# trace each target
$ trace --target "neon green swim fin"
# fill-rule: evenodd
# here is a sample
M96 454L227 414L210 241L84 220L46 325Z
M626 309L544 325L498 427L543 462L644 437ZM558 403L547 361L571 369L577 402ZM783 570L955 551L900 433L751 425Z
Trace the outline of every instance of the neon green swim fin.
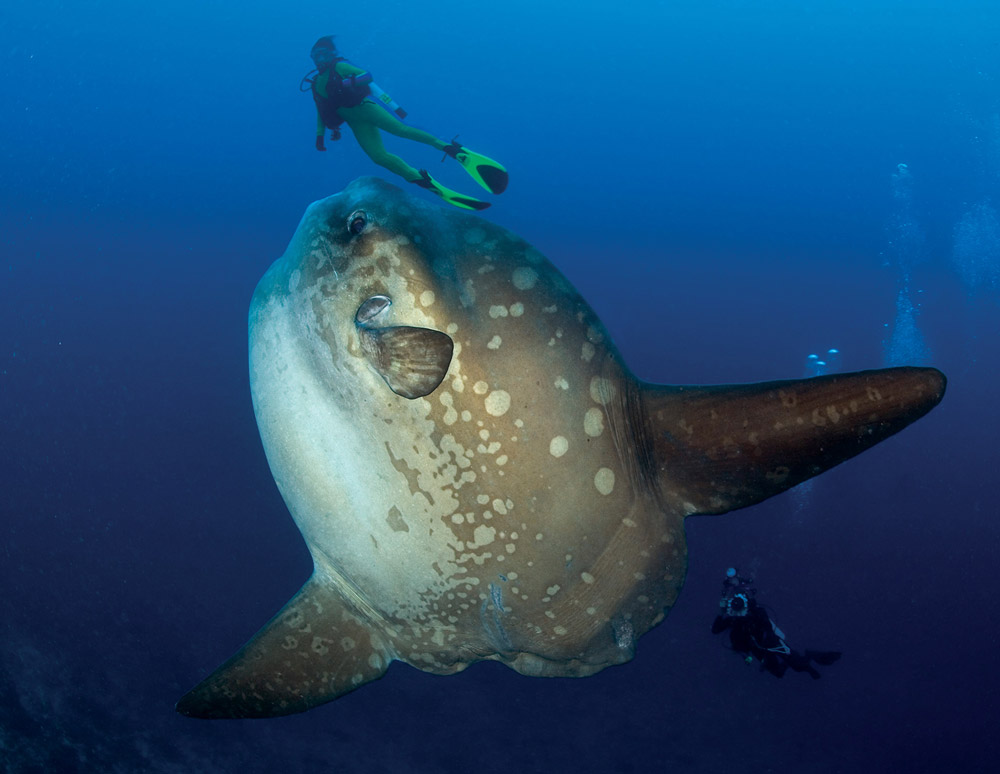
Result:
M489 203L472 197L461 194L442 185L431 177L425 169L419 170L421 177L411 182L434 193L450 204L460 208L478 211L484 210L489 207Z
M443 149L445 154L457 160L476 181L484 188L494 194L500 194L505 190L508 184L508 174L505 168L493 159L467 149L454 140Z

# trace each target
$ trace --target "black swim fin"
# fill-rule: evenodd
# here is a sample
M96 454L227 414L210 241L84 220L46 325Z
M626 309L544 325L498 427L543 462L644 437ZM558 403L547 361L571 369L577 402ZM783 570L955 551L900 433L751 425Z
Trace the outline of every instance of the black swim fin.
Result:
M842 653L840 652L823 652L807 650L805 653L806 658L820 665L828 666L836 662L841 657Z
M472 197L461 194L444 186L430 176L427 170L419 170L421 177L411 182L430 191L456 207L477 211L481 211L489 207L489 203Z
M456 159L470 175L474 179L484 188L494 194L500 194L505 190L508 184L508 174L505 168L493 159L469 150L453 139L453 141L443 149L446 155Z

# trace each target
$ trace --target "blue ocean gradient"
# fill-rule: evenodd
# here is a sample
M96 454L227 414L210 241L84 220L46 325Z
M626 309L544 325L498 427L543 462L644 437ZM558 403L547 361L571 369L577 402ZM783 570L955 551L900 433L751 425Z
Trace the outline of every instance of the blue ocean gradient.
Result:
M0 14L0 772L170 772L749 772L988 771L1000 754L997 463L1000 345L1000 5L982 0L625 0L619 3L317 2L6 0ZM395 663L384 679L308 714L266 721L197 721L176 715L172 705L281 607L311 572L310 558L269 474L251 408L246 361L246 314L255 282L286 246L306 206L368 173L389 178L362 153L349 133L317 154L313 101L298 89L313 41L326 33L409 112L409 122L503 161L512 182L484 216L526 238L550 258L598 311L633 370L644 379L683 385L802 377L806 354L838 348L841 371L917 362L942 368L951 379L943 405L911 428L795 492L734 514L689 519L688 582L668 619L640 641L635 661L586 679L531 679L490 662L441 678ZM755 570L758 590L793 647L844 651L819 682L794 673L779 681L745 664L710 633L723 573L731 565ZM478 196L472 180L430 148L389 138L386 146L454 188Z

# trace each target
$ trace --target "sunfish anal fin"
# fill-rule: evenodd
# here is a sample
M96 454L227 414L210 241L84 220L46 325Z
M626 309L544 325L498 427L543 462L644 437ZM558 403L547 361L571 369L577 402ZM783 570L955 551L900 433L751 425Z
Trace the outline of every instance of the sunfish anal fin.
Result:
M434 391L446 376L451 361L454 348L453 340L446 334L432 329L406 326L397 326L382 328L358 326L363 351L368 361L395 393L408 399L423 397Z
M905 367L832 375L808 379L710 387L679 387L644 385L645 427L639 435L649 457L647 467L660 495L686 513L721 513L760 502L853 457L906 427L936 406L944 394L946 379L938 369Z
M326 580L314 574L296 595L236 654L181 699L175 707L181 714L198 718L260 718L298 713L332 700L382 676L393 657L383 638L345 604L341 596Z

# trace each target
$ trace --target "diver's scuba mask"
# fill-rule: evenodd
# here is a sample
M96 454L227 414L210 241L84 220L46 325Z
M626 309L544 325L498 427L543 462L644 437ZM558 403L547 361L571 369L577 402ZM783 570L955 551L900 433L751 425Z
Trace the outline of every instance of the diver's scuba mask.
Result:
M317 69L321 72L330 67L337 60L337 50L334 41L333 36L323 36L315 43L310 52L310 55Z

